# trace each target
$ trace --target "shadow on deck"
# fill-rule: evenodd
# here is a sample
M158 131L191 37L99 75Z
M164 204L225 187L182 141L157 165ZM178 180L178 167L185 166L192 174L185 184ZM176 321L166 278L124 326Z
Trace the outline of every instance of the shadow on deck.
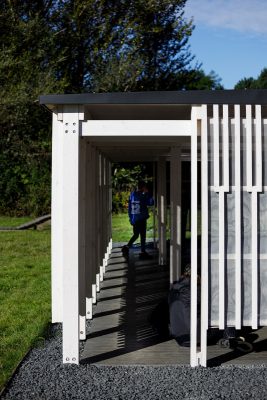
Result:
M190 348L179 347L174 339L162 339L152 328L148 320L150 314L157 304L167 296L169 288L169 272L168 267L162 267L158 265L157 251L150 248L149 252L153 255L153 259L147 260L140 260L138 255L140 250L137 245L130 253L129 264L124 258L119 247L113 249L102 285L97 304L94 308L94 316L81 357L81 363L86 363L108 365L167 365L176 364L185 365L190 363ZM260 364L267 363L267 329L263 328L253 333L250 338L254 342L254 352L244 355L231 350L220 349L218 345L208 346L208 366L214 366L225 364Z

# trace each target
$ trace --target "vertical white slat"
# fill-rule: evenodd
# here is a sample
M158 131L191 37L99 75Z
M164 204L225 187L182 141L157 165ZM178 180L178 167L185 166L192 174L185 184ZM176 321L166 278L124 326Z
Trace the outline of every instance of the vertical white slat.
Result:
M222 136L223 144L223 182L224 190L225 192L229 192L229 151L230 153L229 144L229 116L228 105L223 105L223 132Z
M197 143L198 123L198 110L194 107L192 107L192 112L191 119L192 123L191 146L191 306L190 351L190 365L193 367L199 365L199 360L197 350L197 290L198 292L197 283L197 232L198 224L197 220L198 206L197 174L198 147Z
M63 184L62 180L63 146L64 133L62 121L58 120L58 116L55 112L53 115L52 136L52 188L51 211L51 284L52 306L52 323L62 322L63 317L62 312L62 290L63 268L63 254L62 231L63 215L62 206Z
M225 329L225 194L223 190L220 190L219 193L219 329Z
M63 120L64 128L63 153L63 196L62 200L63 216L63 255L63 351L63 363L79 363L79 138L79 130L78 107L74 106L65 106Z
M99 204L100 208L100 282L103 282L104 278L104 272L105 266L104 268L105 260L105 230L104 226L105 220L105 200L104 196L105 184L104 182L105 178L105 159L103 155L101 155L101 162L100 160L101 166L101 172L100 170L101 175L100 196L100 200Z
M209 280L208 267L209 263L208 238L209 226L208 221L209 217L208 194L208 130L207 109L207 105L202 105L201 139L201 357L200 361L202 366L206 366L207 354L207 340L208 318L208 298Z
M109 194L109 254L111 253L112 249L112 165L110 161L109 163L109 176L108 174L109 180L109 184L108 188Z
M98 268L98 181L99 177L98 160L98 154L95 148L92 146L92 169L91 180L92 178L91 193L91 218L92 222L90 232L91 230L92 250L91 264L92 272L92 303L96 305L97 299L96 277Z
M252 329L258 329L258 208L257 204L258 198L258 194L256 188L253 189L251 196L251 206L252 228L252 259L251 264L252 272L251 277L252 275L252 319L251 323Z
M241 149L240 140L241 130L240 109L240 105L235 105L234 108L235 112L234 119L235 141L235 325L236 329L241 329L241 191Z
M109 170L109 163L108 159L105 159L105 217L104 221L105 231L105 255L104 274L105 274L109 256L109 182L108 178Z
M97 220L96 225L97 245L97 249L96 280L96 289L97 293L100 292L100 278L101 256L101 204L101 184L102 186L101 177L101 156L100 151L96 150L97 161L96 182L96 214Z
M158 208L158 225L159 247L159 265L166 265L167 258L166 237L166 161L165 157L160 157L158 163L158 202L157 200Z
M214 179L214 183L215 191L219 191L220 179L220 153L219 132L219 105L214 104L216 105L213 105L213 111L214 131Z
M80 340L86 340L86 280L85 278L86 274L85 270L86 266L86 256L85 245L86 247L85 238L85 231L86 227L85 223L86 211L85 213L86 203L86 142L86 138L81 137L79 145L80 146L79 153L79 304L80 326Z
M153 248L155 249L157 248L156 241L156 200L155 202L156 196L156 162L153 162L153 197L154 201L153 210ZM159 236L159 233L158 234Z
M86 319L92 319L93 315L92 285L93 281L92 265L93 263L93 234L92 213L92 209L93 205L92 201L93 197L93 189L92 191L93 179L92 148L91 144L86 142L86 154L85 187L85 197L86 201L85 208L85 265L85 273L86 295Z
M246 157L246 166L247 186L247 191L250 192L252 191L253 180L252 179L253 174L252 161L252 106L250 105L246 105Z
M170 284L178 280L181 274L181 149L178 147L173 147L171 151L170 172L170 191L171 213L171 230L170 253Z
M257 189L260 193L262 190L262 139L262 120L261 109L261 105L256 105L255 108L255 112L256 126L255 130L256 142L255 154L256 164L256 183Z

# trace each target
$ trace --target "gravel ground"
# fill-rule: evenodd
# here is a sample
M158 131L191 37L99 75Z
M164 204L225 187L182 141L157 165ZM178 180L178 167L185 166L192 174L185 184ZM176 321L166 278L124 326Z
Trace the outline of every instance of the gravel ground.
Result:
M102 400L131 399L144 399L148 400L167 399L194 399L198 400L217 399L267 399L267 366L252 366L240 367L234 366L207 368L191 368L187 366L118 366L114 367L90 365L62 365L62 353L61 328L59 324L53 328L52 336L43 346L32 350L23 362L3 395L2 399L30 400L91 399Z

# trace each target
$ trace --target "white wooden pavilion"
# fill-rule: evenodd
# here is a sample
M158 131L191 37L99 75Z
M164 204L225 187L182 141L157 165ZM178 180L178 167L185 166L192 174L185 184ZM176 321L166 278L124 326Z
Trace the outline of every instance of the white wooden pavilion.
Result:
M152 161L157 163L157 189L159 224L158 234L159 262L163 264L166 260L166 161L170 162L171 239L170 248L170 284L180 276L181 268L181 162L191 160L191 341L190 358L191 366L206 365L207 353L207 328L213 325L222 329L226 326L250 326L255 329L259 326L267 325L267 90L223 90L219 91L199 91L48 95L40 96L40 104L45 105L53 114L52 185L52 322L63 322L63 363L79 363L79 341L86 339L85 327L87 319L92 318L92 306L96 301L112 246L111 213L111 162L116 161ZM201 268L201 344L197 347L197 272ZM199 229L201 232L201 261L197 257ZM197 206L201 204L201 222L197 217ZM198 191L197 176L201 176L201 190Z

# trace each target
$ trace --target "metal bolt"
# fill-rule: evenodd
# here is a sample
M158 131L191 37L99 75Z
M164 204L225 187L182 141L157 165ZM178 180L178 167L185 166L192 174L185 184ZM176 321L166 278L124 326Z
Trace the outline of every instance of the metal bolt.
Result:
M72 361L76 361L76 358L74 357L73 356Z
M67 361L71 360L67 357L66 360Z
M68 133L68 130L65 130L65 133Z
M73 133L76 133L75 129L74 131L73 129Z
M68 122L66 122L65 125L68 126Z
M74 121L73 125L75 126L76 124Z
M83 331L80 331L80 334L83 334Z

